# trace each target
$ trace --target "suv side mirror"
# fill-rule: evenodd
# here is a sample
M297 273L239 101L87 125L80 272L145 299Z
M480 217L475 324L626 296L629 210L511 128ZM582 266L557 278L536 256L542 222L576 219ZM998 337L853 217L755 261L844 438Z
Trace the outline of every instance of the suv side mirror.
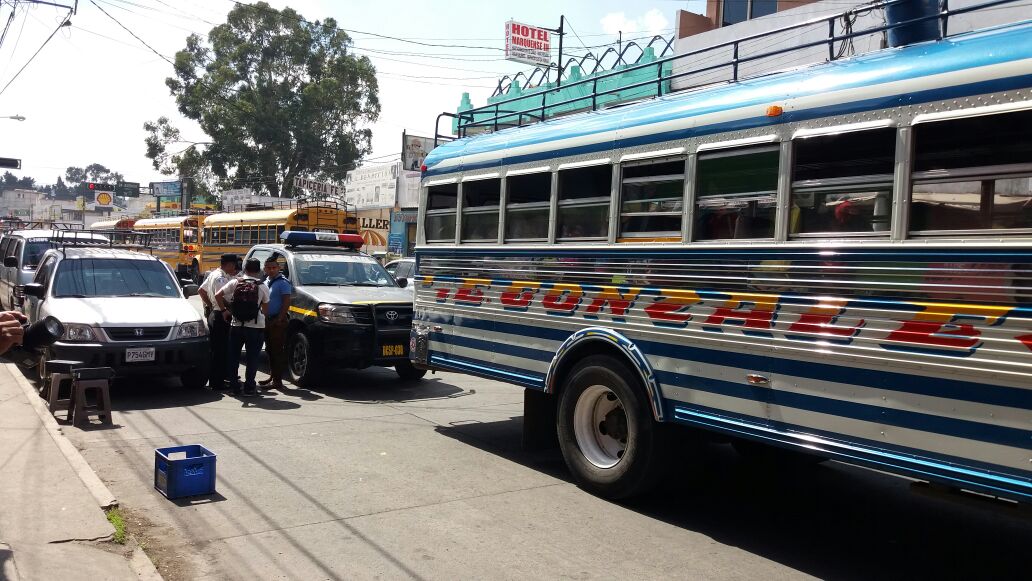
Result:
M18 261L16 257L12 256L4 257L3 264L4 267L17 268L18 266Z
M22 288L22 293L26 296L30 296L42 299L45 297L46 290L43 284L37 283L27 283Z
M400 288L405 288L407 287L409 282L408 278L404 278L396 279L396 281Z
M199 286L195 284L187 284L183 286L183 292L185 297L189 298L198 294L199 290Z

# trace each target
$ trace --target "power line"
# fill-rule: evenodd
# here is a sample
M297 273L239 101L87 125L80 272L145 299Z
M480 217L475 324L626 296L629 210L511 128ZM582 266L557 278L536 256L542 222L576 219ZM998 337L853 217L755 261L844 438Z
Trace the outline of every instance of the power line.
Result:
M152 47L145 41L124 25L100 6L94 0L90 0L90 2L109 18L112 20L141 43L168 63L174 67L174 63L167 57Z
M70 22L69 17L66 17L54 30L37 50L7 83L0 91L1 96L7 89L20 75L42 50L65 24Z

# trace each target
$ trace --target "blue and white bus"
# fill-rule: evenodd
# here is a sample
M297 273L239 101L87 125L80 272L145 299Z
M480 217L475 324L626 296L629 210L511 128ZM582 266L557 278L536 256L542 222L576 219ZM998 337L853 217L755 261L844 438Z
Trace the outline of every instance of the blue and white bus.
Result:
M671 425L683 425L727 437L745 448L760 443L1013 500L1032 500L1032 21L884 50L771 75L671 94L626 106L584 113L447 142L427 156L420 207L412 357L418 364L510 382L528 389L534 409L554 410L560 448L578 484L605 497L622 498L648 489L670 464Z

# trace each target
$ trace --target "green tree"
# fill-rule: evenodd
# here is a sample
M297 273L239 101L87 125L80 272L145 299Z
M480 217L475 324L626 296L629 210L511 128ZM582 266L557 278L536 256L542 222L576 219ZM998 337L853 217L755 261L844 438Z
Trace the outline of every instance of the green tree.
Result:
M210 30L206 45L197 34L188 37L186 48L175 55L175 76L165 80L183 115L198 122L211 141L200 155L217 178L283 196L291 196L294 176L306 174L341 175L370 150L371 132L367 126L379 116L378 87L374 67L368 59L351 53L352 39L338 28L334 19L310 23L289 7L280 11L263 2L237 5L228 13L227 22ZM166 133L159 120L155 133L167 147L174 133ZM147 142L147 156L156 161L166 151Z
M207 202L215 202L214 192L217 180L203 152L196 147L201 144L193 143L184 149L169 154L168 147L174 143L185 143L181 138L181 133L179 129L171 125L167 117L162 116L157 121L144 123L144 130L149 133L145 139L147 157L151 159L153 167L164 175L174 176L192 181L194 196L202 198Z

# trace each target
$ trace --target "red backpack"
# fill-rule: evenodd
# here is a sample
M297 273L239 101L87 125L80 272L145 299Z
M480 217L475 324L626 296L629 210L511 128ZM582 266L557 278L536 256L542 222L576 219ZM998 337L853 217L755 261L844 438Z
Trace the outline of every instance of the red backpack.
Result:
M231 311L233 316L241 322L256 321L260 312L259 299L259 283L256 279L250 278L243 278L238 281L236 288L233 294L233 300L231 304Z

